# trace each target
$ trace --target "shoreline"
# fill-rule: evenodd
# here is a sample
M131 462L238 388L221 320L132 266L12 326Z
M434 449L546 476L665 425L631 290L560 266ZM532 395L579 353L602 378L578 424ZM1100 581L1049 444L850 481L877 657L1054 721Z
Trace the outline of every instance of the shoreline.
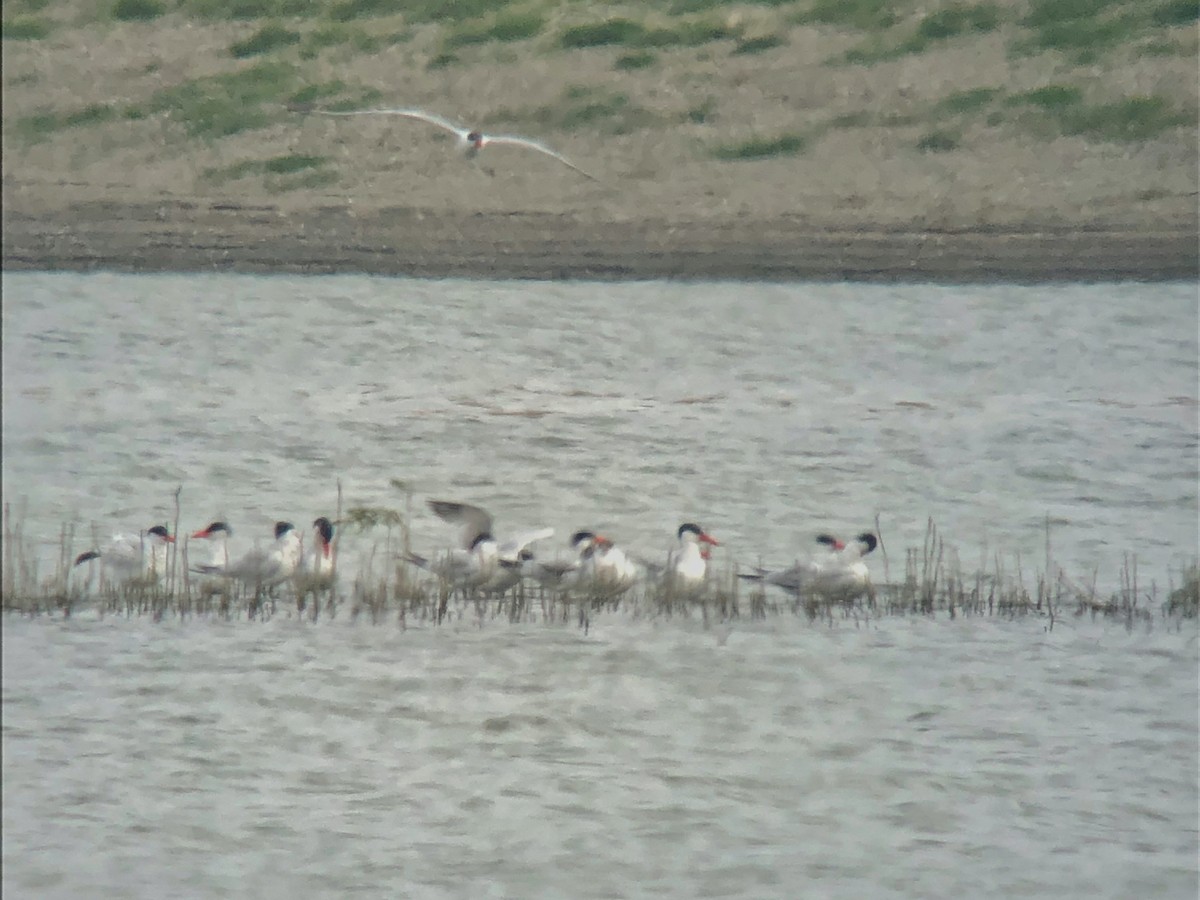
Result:
M483 211L394 206L366 210L338 204L293 210L274 204L170 200L129 203L92 200L46 209L5 202L3 222L3 270L67 271L292 273L315 274L354 273L389 276L539 280L827 280L958 283L1179 280L1200 278L1200 241L1194 226L1172 223L1151 229L1123 223L1027 224L936 230L906 225L822 223L800 218L753 218L592 220L569 213Z

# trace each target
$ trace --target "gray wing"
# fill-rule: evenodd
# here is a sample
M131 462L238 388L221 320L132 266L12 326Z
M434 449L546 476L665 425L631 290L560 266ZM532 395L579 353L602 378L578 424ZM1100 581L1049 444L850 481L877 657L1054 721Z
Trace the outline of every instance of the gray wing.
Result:
M552 537L555 529L548 527L521 533L500 544L498 550L501 561L518 559L522 551L534 542Z
M480 535L493 533L493 519L487 511L474 505L450 501L428 500L429 508L440 518L450 523L462 525L461 540L463 548L469 550Z
M522 147L536 151L555 159L585 177L593 181L599 182L600 180L573 163L564 156L541 143L530 139L512 135L485 135L484 139L485 143L501 144Z
M317 114L329 116L391 115L410 119L427 123L461 136L465 136L467 129L439 116L418 109L404 108L378 108L374 109L343 111L313 110Z

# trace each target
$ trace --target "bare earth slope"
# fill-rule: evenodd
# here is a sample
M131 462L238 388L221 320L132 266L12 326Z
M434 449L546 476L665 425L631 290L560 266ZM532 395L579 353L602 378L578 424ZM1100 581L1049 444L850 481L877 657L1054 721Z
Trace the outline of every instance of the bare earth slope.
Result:
M1095 1L1096 19L1067 21L1084 45L1063 49L1057 33L1039 30L1044 3L896 4L892 22L831 22L827 1L771 6L690 2L628 6L527 2L456 21L409 21L403 16L342 16L354 3L310 5L318 14L264 19L219 18L224 0L183 2L146 21L97 20L92 4L24 2L5 6L3 199L5 268L345 271L496 277L884 278L958 280L1196 277L1198 266L1195 20L1181 6ZM486 148L477 165L461 160L437 129L393 117L331 118L313 111L414 105L491 129L536 136L600 177L595 184L546 157L513 148ZM1115 21L1123 37L1092 48L1086 38ZM625 21L599 45L578 28ZM10 37L31 24L44 26L41 37Z

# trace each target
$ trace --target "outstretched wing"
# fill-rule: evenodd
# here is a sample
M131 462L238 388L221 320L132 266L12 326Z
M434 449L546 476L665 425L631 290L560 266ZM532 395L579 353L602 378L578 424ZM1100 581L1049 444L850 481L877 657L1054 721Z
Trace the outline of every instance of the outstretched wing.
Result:
M491 515L485 510L473 505L451 501L429 500L428 504L430 508L439 518L450 523L462 525L461 539L463 548L469 550L481 534L492 534L493 522Z
M518 534L502 543L498 549L500 561L511 561L519 559L521 552L534 542L552 537L555 529L549 527Z
M485 143L512 145L536 151L555 159L585 177L593 181L599 182L600 180L573 163L564 156L539 142L513 135L485 135Z
M467 129L439 116L418 109L398 108L378 108L374 109L343 111L313 110L317 114L329 116L391 115L424 122L446 130L462 137L467 134Z

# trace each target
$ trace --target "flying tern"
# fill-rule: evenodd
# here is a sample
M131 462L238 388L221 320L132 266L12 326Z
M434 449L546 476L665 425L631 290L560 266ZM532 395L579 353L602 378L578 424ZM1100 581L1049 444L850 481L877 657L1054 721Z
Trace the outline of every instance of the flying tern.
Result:
M464 127L439 116L414 108L377 108L371 109L345 111L315 110L320 115L339 117L373 115L390 115L427 123L456 135L458 150L469 159L475 159L485 146L506 145L535 151L554 159L586 178L599 183L598 179L543 143L529 138L515 135L494 135L486 134L480 130Z

